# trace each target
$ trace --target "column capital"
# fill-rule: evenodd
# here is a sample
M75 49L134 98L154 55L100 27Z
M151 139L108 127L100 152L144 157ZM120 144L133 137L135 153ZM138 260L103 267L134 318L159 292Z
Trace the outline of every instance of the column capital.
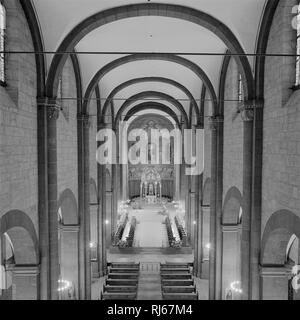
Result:
M239 108L240 114L241 112L241 117L243 121L253 121L254 117L254 113L255 109L262 108L263 108L264 102L262 99L260 100L247 100L243 102Z
M290 273L290 270L285 266L268 266L260 265L259 268L260 275L264 277L288 277Z
M213 116L209 117L209 129L212 130L217 130L219 123L223 123L224 121L224 117L220 115L215 115L217 116Z
M40 272L40 266L38 265L12 265L7 268L7 269L12 272L16 276L22 276L26 275L31 276L37 276Z
M81 122L82 122L84 127L90 127L91 123L90 122L90 116L88 114L80 113L82 114L77 114L77 120Z
M61 107L56 98L40 97L39 98L38 96L37 101L38 106L41 106L47 108L47 116L49 120L57 120L59 117L59 113L61 109Z

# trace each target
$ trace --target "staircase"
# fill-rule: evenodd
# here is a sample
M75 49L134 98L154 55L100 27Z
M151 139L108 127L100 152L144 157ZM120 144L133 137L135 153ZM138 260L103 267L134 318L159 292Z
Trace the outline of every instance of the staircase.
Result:
M101 300L137 300L137 292L139 277L139 264L131 263L112 263L108 268L108 275L105 282L101 296Z
M137 299L140 300L162 300L161 286L160 271L160 263L141 263L140 266L140 277L139 281Z

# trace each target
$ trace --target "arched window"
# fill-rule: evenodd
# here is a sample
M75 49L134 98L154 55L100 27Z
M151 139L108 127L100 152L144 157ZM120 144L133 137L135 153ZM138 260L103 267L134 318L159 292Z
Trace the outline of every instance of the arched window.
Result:
M296 18L297 32L297 36L296 51L297 55L296 60L296 80L295 85L298 86L300 85L300 48L300 3L297 7L297 13L296 11L297 16Z
M243 85L242 76L240 73L238 76L238 100L239 102L243 102Z
M0 83L3 85L5 82L5 53L4 55L5 47L5 40L6 20L6 11L4 6L1 1L0 4L0 53Z

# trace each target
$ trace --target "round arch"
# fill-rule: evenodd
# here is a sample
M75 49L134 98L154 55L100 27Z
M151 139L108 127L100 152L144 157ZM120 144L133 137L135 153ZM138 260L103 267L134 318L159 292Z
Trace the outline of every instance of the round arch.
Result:
M285 264L286 254L286 250L289 242L292 236L294 235L300 238L300 219L297 215L290 211L286 210L281 210L272 214L267 223L265 227L262 239L261 254L261 265L278 265L282 266Z
M135 54L119 58L109 63L97 72L89 84L86 90L84 98L84 102L83 109L87 113L89 101L95 87L104 76L116 68L125 64L137 61L150 60L159 60L171 62L179 64L189 69L197 75L201 80L207 88L208 91L213 102L213 112L216 112L218 103L216 94L213 86L210 80L206 74L198 65L194 63L189 60L179 56L170 54L152 53L144 53L140 54Z
M242 195L240 191L235 187L231 187L228 191L225 197L223 207L223 211L222 222L224 225L229 224L234 225L239 223L240 217L240 212L242 205Z
M179 128L181 125L178 118L176 114L172 109L161 103L153 101L154 102L148 101L150 102L145 102L137 105L135 106L131 109L128 112L125 116L124 121L127 121L138 112L143 111L149 109L153 110L151 109L162 111L166 113L175 121Z
M109 95L103 107L101 115L101 118L105 118L104 117L106 113L106 110L114 96L116 96L119 92L128 87L135 84L146 82L159 82L163 83L168 84L177 88L183 92L184 92L186 96L190 99L194 110L197 116L197 123L199 124L201 120L200 115L201 117L197 103L194 97L191 93L186 87L179 83L173 80L167 78L159 77L144 77L142 78L135 78L121 84L112 91Z
M66 190L62 192L59 198L57 208L61 209L62 219L63 225L77 225L78 223L78 210L76 198L73 193L70 189L66 189Z
M0 233L1 237L4 233L7 233L12 242L14 250L14 254L16 265L39 265L39 247L37 235L32 221L29 216L25 213L21 211L17 210L13 210L3 215L0 220Z
M116 115L116 117L114 121L114 128L116 128L119 121L124 111L133 103L139 100L149 97L162 99L169 102L173 104L183 116L186 124L189 125L189 120L187 115L182 104L172 97L168 95L161 92L153 91L143 91L145 92L141 92L138 94L134 95L125 101L121 107L118 111Z
M150 16L160 16L179 19L191 22L207 29L219 37L233 54L237 54L236 59L243 78L245 98L252 99L254 96L254 82L250 64L239 41L230 29L223 23L209 14L184 6L168 4L148 3L143 3L112 8L95 14L87 18L70 31L59 47L54 57L49 70L49 74L47 82L47 93L48 97L55 97L58 85L58 75L60 74L68 55L58 53L72 51L79 42L90 32L108 23L119 20L133 17Z

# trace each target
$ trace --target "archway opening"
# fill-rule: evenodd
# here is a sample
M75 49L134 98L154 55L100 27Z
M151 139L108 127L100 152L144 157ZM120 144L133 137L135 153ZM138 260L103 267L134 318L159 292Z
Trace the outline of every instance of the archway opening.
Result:
M73 194L70 190L66 190L62 194L58 203L59 205L57 214L58 220L58 245L59 267L59 280L58 291L60 300L77 300L79 297L79 234L78 213L76 200Z
M241 272L241 253L242 231L242 218L243 212L241 203L242 199L241 193L235 188L231 188L228 192L224 202L222 222L222 295L222 300L240 300L242 295Z

